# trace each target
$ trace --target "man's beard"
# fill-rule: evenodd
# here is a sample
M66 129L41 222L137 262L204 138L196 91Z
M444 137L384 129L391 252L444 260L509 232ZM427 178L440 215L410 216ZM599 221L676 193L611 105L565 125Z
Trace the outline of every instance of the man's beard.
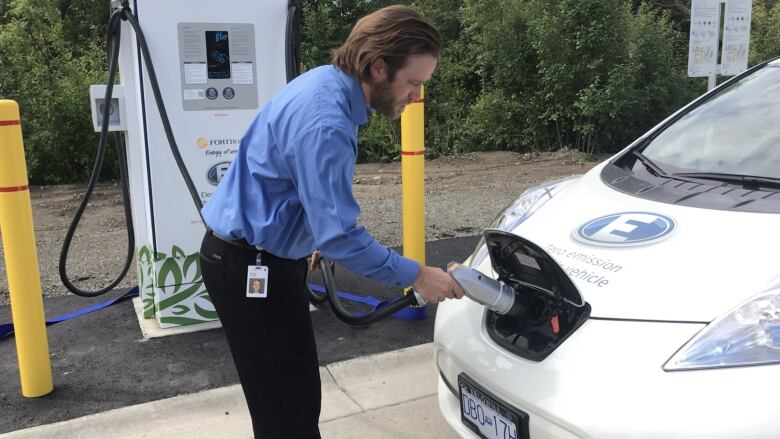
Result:
M381 82L372 82L371 99L370 106L379 113L392 119L398 118L403 110L403 106L394 98L392 87L389 81L386 80Z

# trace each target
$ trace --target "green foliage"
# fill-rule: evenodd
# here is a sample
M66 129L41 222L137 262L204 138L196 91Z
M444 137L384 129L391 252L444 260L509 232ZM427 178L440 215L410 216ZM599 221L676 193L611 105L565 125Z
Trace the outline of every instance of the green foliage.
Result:
M647 6L619 0L452 0L440 9L429 3L418 2L436 25L436 17L441 17L448 39L439 66L426 91L426 128L428 149L438 153L491 149L529 150L574 147L590 153L612 151L623 146L701 91L702 85L685 77L686 41L667 16ZM457 14L459 27L453 25L452 14Z
M423 12L441 30L444 46L436 71L426 87L426 149L429 156L476 150L507 149L521 151L573 147L589 153L617 151L705 89L703 78L687 78L686 69L690 1L594 0L400 0ZM0 0L0 97L20 102L30 181L36 183L85 181L91 169L99 137L91 129L88 90L89 84L106 83L105 34L109 5L107 1L81 0ZM306 70L330 62L332 50L341 44L359 17L398 0L303 0L302 69ZM753 0L750 66L780 55L780 0ZM360 133L360 161L397 160L400 156L400 123L375 115ZM109 148L103 177L116 177L118 170L113 148Z
M352 27L358 19L374 10L400 2L388 0L333 0L329 1L313 0L304 0L302 7L303 14L302 61L304 71L317 66L330 63L332 50L340 46L349 34Z
M381 115L374 114L360 133L358 153L358 160L362 162L389 161L394 161L400 159L401 146L400 129L400 124Z
M624 54L612 64L606 76L580 92L575 105L582 115L594 123L582 130L582 134L591 136L589 142L575 144L582 150L592 153L600 147L609 152L624 146L701 92L704 83L687 78L686 44L683 37L674 29L667 12L659 16L646 5L641 5L634 15L626 12L625 18L628 25L625 35Z
M780 56L780 2L766 2L759 0L755 0L752 12L752 23L750 47L749 62L750 65L755 65L766 60Z
M461 139L466 131L464 125L469 109L479 95L481 87L480 78L475 69L477 54L469 45L461 15L464 0L416 0L412 6L425 13L427 17L439 30L443 39L443 49L436 71L425 88L426 149L429 156L463 151L466 144Z
M105 82L105 56L102 42L78 38L78 45L65 38L67 21L54 2L43 0L11 0L0 24L0 66L0 97L19 102L30 181L35 184L69 182L87 179L94 160L97 138L91 124L88 90L90 84ZM106 173L112 175L110 166Z

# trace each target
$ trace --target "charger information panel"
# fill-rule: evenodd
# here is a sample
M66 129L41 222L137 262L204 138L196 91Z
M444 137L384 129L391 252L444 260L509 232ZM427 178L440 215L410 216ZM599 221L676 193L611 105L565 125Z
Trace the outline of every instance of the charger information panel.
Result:
M258 90L256 72L257 62L256 58L254 28L253 24L225 23L178 23L178 32L182 102L185 111L201 111L239 109L258 109Z

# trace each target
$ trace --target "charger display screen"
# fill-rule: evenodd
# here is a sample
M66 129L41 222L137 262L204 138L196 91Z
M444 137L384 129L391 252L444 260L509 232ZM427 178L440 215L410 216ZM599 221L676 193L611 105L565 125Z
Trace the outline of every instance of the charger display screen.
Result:
M229 44L229 33L226 31L206 31L207 70L209 79L227 79L231 78Z

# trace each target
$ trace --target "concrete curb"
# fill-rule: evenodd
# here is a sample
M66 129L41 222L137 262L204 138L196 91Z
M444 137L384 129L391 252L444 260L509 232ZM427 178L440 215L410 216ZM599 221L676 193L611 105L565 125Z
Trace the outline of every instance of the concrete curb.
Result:
M433 346L429 343L404 349L327 365L320 368L323 394L320 428L324 438L452 438L457 437L440 415L436 399L437 377L433 359ZM248 413L240 386L235 385L217 389L150 402L56 423L34 427L0 435L0 439L56 438L60 439L145 438L252 438L252 432Z

